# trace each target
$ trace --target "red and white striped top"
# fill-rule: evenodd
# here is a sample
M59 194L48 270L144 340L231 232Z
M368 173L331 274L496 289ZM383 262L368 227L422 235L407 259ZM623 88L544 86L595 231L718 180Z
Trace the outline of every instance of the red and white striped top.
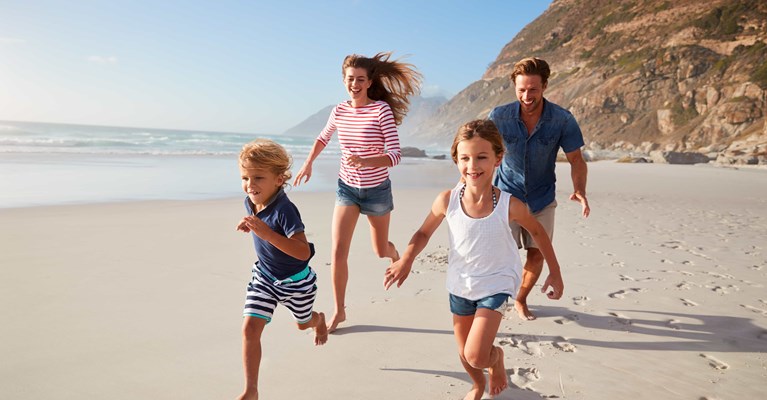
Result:
M399 164L401 157L399 140L395 121L390 106L385 102L379 100L365 106L357 108L353 107L346 101L339 104L332 111L325 127L316 139L325 145L329 143L333 133L337 130L342 155L339 176L341 180L350 186L360 188L370 188L380 185L389 177L388 167L371 167L355 168L348 163L349 156L357 155L363 158L386 155L390 158L391 166Z

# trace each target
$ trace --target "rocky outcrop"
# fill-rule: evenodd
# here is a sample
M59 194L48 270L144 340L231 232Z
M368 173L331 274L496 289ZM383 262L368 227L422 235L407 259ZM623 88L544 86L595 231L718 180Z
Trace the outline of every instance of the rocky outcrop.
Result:
M554 0L546 12L526 27L504 48L479 81L472 84L449 101L413 132L418 137L447 144L461 124L471 119L482 118L495 106L515 100L514 88L507 77L514 63L525 56L536 56L548 60L553 70L545 96L570 110L578 120L586 138L587 148L597 154L611 151L649 156L650 151L671 152L695 152L724 163L765 163L767 96L767 62L767 2L756 0L667 1L663 0L633 1L594 0L587 2L571 0Z

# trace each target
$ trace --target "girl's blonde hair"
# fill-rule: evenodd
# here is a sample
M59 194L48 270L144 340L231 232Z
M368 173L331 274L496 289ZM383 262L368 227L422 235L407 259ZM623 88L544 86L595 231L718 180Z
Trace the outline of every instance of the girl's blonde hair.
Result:
M268 170L284 179L286 186L291 177L292 157L283 146L269 139L260 138L244 145L239 156L239 165L244 168L263 168Z
M367 72L367 76L372 82L368 92L368 97L373 100L381 100L388 103L393 113L396 125L400 125L408 111L409 105L408 96L419 94L422 79L422 75L416 69L414 65L396 60L390 60L392 52L381 52L371 57L367 57L355 54L346 56L342 65L342 76L345 76L347 68L364 68Z
M501 134L494 123L489 120L473 120L460 127L454 138L451 150L451 155L454 163L457 163L457 146L462 141L469 140L475 137L479 137L491 143L494 153L500 158L505 153L505 148Z

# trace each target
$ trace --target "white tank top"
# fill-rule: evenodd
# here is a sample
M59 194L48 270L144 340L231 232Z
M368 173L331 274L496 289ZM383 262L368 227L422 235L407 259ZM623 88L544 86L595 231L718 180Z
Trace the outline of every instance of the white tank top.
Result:
M446 217L449 229L450 250L448 257L447 289L451 294L475 301L495 294L504 293L515 296L521 283L522 267L519 252L510 227L508 218L510 194L502 191L497 205L491 214L483 218L471 218L461 208L460 191L464 184L460 183L451 192Z

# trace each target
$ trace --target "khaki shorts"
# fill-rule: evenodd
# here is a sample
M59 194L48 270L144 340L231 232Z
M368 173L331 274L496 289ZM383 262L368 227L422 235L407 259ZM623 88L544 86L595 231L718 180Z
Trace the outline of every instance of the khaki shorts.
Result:
M542 225L550 240L553 240L555 213L555 208L558 206L556 200L538 212L533 214L537 221ZM538 248L530 233L523 228L517 223L513 221L509 223L512 230L512 234L519 248Z

